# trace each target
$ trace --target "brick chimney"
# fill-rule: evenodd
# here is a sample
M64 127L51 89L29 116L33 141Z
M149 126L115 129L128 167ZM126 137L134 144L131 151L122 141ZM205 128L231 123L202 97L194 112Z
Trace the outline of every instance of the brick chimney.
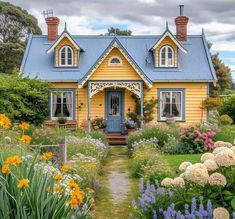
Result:
M48 40L53 41L57 38L58 34L58 26L60 21L58 17L48 17L46 18L45 19L47 24L48 36Z
M179 15L176 19L175 17L176 31L176 36L179 41L187 41L187 26L189 18L183 15L183 13L184 5L179 5L180 9L180 17Z

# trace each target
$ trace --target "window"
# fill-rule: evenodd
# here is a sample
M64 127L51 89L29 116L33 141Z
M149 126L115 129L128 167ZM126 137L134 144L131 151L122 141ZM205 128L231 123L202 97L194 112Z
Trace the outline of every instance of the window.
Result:
M109 63L107 64L112 65L122 65L122 61L121 58L117 57L118 56L114 56L109 59Z
M167 119L167 117L174 117L174 119L180 121L180 120L184 120L184 110L185 112L184 105L184 90L182 89L178 90L160 90L159 107L159 119L163 121Z
M174 52L172 48L173 47L167 46L165 46L161 48L160 53L160 67L173 67L174 65Z
M68 120L72 120L73 118L73 92L71 91L58 91L56 92L52 92L51 95L51 117L54 121L55 120L59 117L66 117Z
M62 66L73 66L73 51L71 47L67 46L64 46L60 49L59 54L59 65Z

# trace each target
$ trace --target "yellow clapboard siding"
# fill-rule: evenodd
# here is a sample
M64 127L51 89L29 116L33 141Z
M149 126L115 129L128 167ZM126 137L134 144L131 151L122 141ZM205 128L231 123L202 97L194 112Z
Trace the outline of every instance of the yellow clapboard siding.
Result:
M73 62L74 65L72 66L78 66L78 52L79 52L78 50L67 37L65 37L62 39L61 40L55 48L55 66L58 67L59 65L59 52L60 48L66 45L71 47L73 50L74 57Z
M160 50L163 46L168 45L172 47L174 51L174 67L177 67L178 65L178 48L171 38L168 36L167 35L157 47L155 50L155 63L156 67L159 67L160 66L159 57L160 57L159 54Z
M187 124L191 124L198 123L202 120L206 120L207 119L207 115L206 110L202 110L202 102L207 96L207 84L205 83L183 83L177 82L179 83L153 83L153 87L149 90L145 90L145 100L149 100L151 97L155 96L155 98L159 98L157 97L158 89L161 88L184 88L185 90L185 119ZM155 113L154 112L155 117L153 121L150 123L156 123L157 119L157 109Z
M92 75L91 76L89 80L141 80L140 76L138 74L130 64L128 61L117 48L115 48L111 50L111 51ZM113 56L117 56L121 58L122 60L122 65L118 66L110 66L108 63L109 59Z

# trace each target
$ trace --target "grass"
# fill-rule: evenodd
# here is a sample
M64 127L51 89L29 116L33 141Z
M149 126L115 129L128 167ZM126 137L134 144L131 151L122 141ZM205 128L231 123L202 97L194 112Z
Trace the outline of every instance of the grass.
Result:
M202 155L198 154L185 154L181 155L163 155L163 158L165 158L167 162L168 162L170 166L173 170L174 172L178 172L178 168L181 163L185 161L190 161L188 162L195 163L200 162L200 156Z

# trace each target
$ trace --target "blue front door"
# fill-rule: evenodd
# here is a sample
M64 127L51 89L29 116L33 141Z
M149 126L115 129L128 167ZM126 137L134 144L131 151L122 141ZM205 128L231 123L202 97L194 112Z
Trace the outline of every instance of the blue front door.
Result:
M122 92L120 91L107 91L106 102L106 112L107 126L106 131L109 132L121 132L122 130L122 125L123 107Z

